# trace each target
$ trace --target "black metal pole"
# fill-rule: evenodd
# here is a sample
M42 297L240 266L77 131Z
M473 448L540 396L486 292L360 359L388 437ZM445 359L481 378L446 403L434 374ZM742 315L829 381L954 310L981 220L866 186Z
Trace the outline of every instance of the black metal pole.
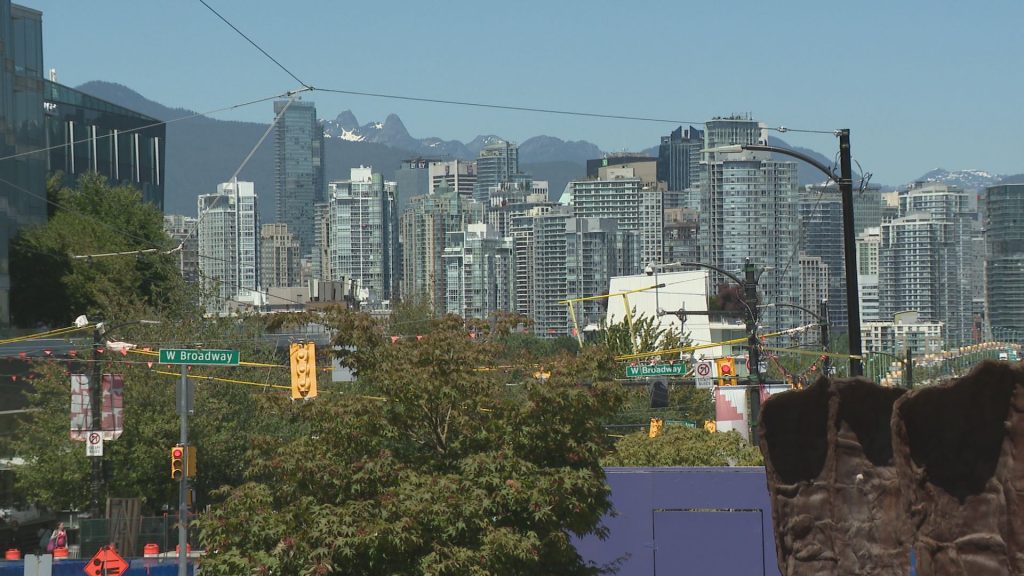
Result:
M180 415L179 426L179 443L184 446L183 463L184 470L179 481L178 532L178 576L187 576L188 552L188 532L189 510L187 497L189 482L188 451L190 447L188 443L188 414L189 404L188 365L182 364L179 384L178 403L178 410Z
M830 348L830 339L828 323L828 304L827 300L822 300L819 305L819 316L822 351L829 352ZM831 357L826 355L822 361L822 375L829 376L831 365Z
M90 401L91 421L90 432L96 432L102 434L102 378L100 360L101 331L102 323L97 323L94 328L93 335L93 347L91 359L93 363L90 384ZM91 491L90 512L91 518L98 518L101 512L100 507L103 479L102 456L91 456Z
M861 332L855 231L853 197L852 162L850 144L850 129L842 129L838 131L840 143L840 178L839 185L841 196L843 219L844 249L848 318L848 332L850 359L850 376L863 376Z
M903 373L906 374L906 389L909 389L913 387L913 351L911 351L910 346L906 346L906 361L903 365Z
M757 324L759 320L757 316L758 306L757 283L754 264L747 257L744 267L744 278L743 287L747 310L746 319L746 328L748 335L748 356L750 363L750 373L759 386L762 381L760 366L760 344L757 334Z

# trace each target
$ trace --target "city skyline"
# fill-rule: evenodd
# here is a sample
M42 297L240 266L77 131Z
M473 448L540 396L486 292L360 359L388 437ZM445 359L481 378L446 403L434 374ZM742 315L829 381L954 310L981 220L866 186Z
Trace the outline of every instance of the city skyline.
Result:
M1022 81L1002 67L1023 51L1012 39L1024 7L1007 1L975 6L918 2L889 5L874 1L824 13L810 1L768 8L754 3L698 6L642 3L629 7L638 24L624 27L620 18L608 18L609 5L589 5L589 9L529 3L495 7L496 17L482 24L472 20L472 4L462 2L442 11L405 11L369 4L346 7L343 43L337 44L338 27L327 4L308 2L282 13L269 4L247 5L244 11L229 5L210 4L304 82L320 88L655 118L698 126L715 116L746 112L772 126L820 130L851 128L854 158L882 184L902 185L935 168L978 169L1005 175L1024 172L1012 145L1020 124L1014 100ZM56 68L61 82L73 86L92 80L118 82L169 106L205 111L298 89L299 84L198 3L155 7L115 1L81 5L36 0L23 3L45 13L45 67ZM412 134L467 141L480 134L494 134L519 142L542 133L568 140L585 139L608 151L644 149L656 145L676 125L448 106L314 91L319 111L328 119L349 108L363 119L383 120L389 112L400 114ZM659 42L622 42L601 50L570 38L610 38L640 27L643 38L685 37L690 46L715 46L713 52L689 53L683 73L668 73L680 61ZM503 57L503 75L464 74L491 66L488 47L501 37L516 37L514 57ZM831 156L838 147L832 135L789 132L786 141ZM88 22L101 22L113 32L97 37L91 50L82 50L76 29ZM257 105L215 115L219 119L266 122L265 112ZM359 63L343 55L348 45L375 46ZM725 22L733 29L729 37L751 38L750 44L722 42L717 33ZM138 19L165 22L159 30L144 30L132 24ZM91 52L108 50L120 54L117 60L92 58ZM404 42L370 42L382 30ZM151 49L126 52L119 47L137 40ZM207 87L227 81L233 86L230 96ZM442 29L458 29L460 34L437 34ZM608 74L580 74L588 68Z

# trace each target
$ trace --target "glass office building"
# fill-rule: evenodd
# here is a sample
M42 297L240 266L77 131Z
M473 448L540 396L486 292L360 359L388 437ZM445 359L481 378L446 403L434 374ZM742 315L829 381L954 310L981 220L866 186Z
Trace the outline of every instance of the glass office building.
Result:
M40 12L12 4L7 0L0 0L0 323L7 325L9 318L10 287L9 254L10 241L21 227L46 222L45 165L45 155L31 153L44 147L42 53L42 16Z
M79 174L95 172L107 177L112 184L127 185L141 190L143 201L156 205L162 212L164 199L164 149L166 125L156 119L113 104L60 84L44 79L44 97L43 108L45 117L47 157L46 173L63 172L70 184Z
M310 101L274 101L275 116L280 116L275 133L275 181L277 221L288 225L289 230L299 239L302 257L314 253L314 204L325 201L325 188L323 154L324 139L322 126L317 119L315 105Z
M987 313L994 338L1019 342L1024 341L1024 286L1024 190L1024 184L1003 184L986 188L985 197L986 206L985 237L987 252L985 275L987 294Z
M64 173L69 186L80 173L99 172L115 184L131 185L141 190L144 200L163 208L163 184L165 127L157 120L45 79L43 65L42 12L0 0L0 326L9 324L10 289L9 248L11 240L23 227L45 223L47 218L46 181L48 174L58 171Z

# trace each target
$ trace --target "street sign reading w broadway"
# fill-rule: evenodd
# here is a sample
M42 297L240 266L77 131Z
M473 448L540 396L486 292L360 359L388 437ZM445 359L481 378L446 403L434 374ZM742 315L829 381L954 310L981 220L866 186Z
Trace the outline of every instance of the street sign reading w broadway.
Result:
M234 366L239 364L239 350L181 349L159 349L159 363L164 364L224 365L230 365Z
M627 366L626 371L626 377L632 377L662 376L671 375L683 375L685 372L685 364L681 363L675 364L643 364L635 366Z

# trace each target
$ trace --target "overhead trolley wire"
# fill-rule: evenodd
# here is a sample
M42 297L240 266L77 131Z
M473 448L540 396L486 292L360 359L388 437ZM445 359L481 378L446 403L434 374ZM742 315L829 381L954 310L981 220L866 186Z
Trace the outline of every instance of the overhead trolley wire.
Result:
M306 88L313 88L304 82L259 45L213 8L204 0L198 0L202 4L226 24L246 40L258 50L286 73Z

